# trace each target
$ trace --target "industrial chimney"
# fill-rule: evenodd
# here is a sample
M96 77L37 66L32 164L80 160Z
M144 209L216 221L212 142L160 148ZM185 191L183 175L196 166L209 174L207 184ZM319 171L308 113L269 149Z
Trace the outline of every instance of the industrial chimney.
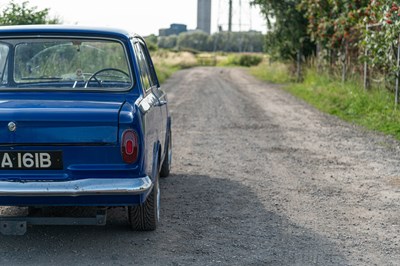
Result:
M205 32L209 34L211 33L211 0L198 0L197 17L197 29Z

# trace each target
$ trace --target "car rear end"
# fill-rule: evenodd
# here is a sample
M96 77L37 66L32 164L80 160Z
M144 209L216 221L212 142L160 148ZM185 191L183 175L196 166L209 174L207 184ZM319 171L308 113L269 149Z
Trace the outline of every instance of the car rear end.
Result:
M78 35L65 36L47 32L39 37L32 33L22 36L8 34L3 36L0 31L0 189L0 205L15 206L125 206L143 203L150 192L153 185L149 177L144 174L143 163L143 136L141 132L141 120L139 112L135 106L135 101L139 94L135 92L135 80L127 49L121 40L117 38L91 35L84 37Z

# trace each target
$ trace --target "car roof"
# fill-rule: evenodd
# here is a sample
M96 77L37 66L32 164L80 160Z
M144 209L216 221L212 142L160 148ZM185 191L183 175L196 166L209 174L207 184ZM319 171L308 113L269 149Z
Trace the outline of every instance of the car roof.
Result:
M94 36L111 37L115 38L124 39L132 37L136 37L141 38L139 35L131 33L126 30L118 28L96 27L88 26L66 25L20 25L16 26L0 26L0 36L19 36L23 35L36 36L46 35L77 36Z

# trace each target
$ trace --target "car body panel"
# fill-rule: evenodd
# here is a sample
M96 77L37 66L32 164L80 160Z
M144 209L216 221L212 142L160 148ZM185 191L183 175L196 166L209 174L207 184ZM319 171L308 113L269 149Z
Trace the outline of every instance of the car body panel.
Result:
M0 132L0 140L10 143L15 143L22 144L27 143L31 144L44 143L58 144L67 143L117 143L118 121L119 111L122 103L113 101L90 101L86 100L76 101L46 99L41 101L22 99L5 99L0 101L0 128L7 128L7 124L11 121L16 121L16 130L14 132L4 130Z

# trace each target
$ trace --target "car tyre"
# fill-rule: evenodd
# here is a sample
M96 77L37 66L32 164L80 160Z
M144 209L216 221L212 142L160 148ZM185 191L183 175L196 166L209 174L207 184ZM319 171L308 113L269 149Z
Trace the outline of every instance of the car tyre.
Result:
M164 160L162 166L161 165L160 177L164 178L169 176L171 167L172 159L172 137L171 130L169 130L168 144L166 147L166 151Z
M128 207L128 212L129 222L132 230L137 231L153 231L156 229L159 219L160 192L159 185L159 174L157 170L157 175L154 180L154 184L151 192L147 198L145 202L139 205L131 206Z

